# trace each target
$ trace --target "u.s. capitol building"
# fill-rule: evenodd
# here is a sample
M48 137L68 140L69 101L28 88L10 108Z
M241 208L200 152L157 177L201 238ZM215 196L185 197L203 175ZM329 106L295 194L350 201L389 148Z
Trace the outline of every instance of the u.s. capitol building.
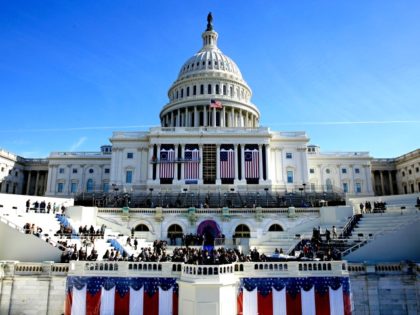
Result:
M372 195L371 168L371 158L368 152L322 153L318 146L310 145L308 135L303 131L289 132L274 131L260 125L260 111L252 101L252 92L234 61L223 53L217 46L218 33L214 30L211 18L202 36L203 47L182 65L177 78L168 91L169 102L164 105L160 113L160 127L154 127L145 132L115 131L110 140L113 146L103 146L100 152L54 152L50 154L46 195L55 196L70 196L86 192L109 192L113 190L134 193L144 191L164 192L197 191L223 192L230 191L276 191L291 192L303 189L307 192L334 190L352 194Z

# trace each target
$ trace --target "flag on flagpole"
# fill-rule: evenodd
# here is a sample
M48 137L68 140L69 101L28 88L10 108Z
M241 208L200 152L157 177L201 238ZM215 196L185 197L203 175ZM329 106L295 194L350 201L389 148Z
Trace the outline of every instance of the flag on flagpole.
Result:
M348 278L344 277L307 277L303 278L242 278L237 297L237 314L245 315L262 314L284 315L303 314L351 315L350 287Z
M232 149L221 149L220 152L220 178L223 178L230 179L235 177L235 170L234 157L235 151Z
M187 179L198 179L199 177L199 150L197 149L189 150L191 149L185 149L184 158L185 161L184 166L184 178Z
M174 178L175 161L175 153L173 149L165 150L166 149L161 149L160 154L160 171L159 169L160 178Z
M221 102L214 99L211 99L210 104L210 108L222 109L220 108L222 108L222 104Z
M246 149L244 153L245 167L245 178L259 178L259 152L257 149L251 150Z
M175 278L152 278L98 277L74 277L70 276L67 280L67 293L65 311L65 315L88 315L92 314L105 315L158 315L167 314L178 315L178 286Z

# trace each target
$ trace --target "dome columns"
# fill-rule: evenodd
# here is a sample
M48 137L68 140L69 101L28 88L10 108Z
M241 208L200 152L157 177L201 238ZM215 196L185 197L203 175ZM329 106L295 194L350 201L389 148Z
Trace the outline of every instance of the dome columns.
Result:
M222 109L210 108L208 104L204 105L187 106L182 108L177 108L171 111L168 111L162 115L161 122L163 127L243 127L254 128L258 127L258 116L254 113L247 110L227 105L223 106Z

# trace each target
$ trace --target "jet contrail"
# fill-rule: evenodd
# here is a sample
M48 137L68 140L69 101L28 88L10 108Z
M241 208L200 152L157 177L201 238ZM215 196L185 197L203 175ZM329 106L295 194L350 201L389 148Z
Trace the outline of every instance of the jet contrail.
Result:
M157 127L157 125L133 125L129 126L125 125L127 126L91 126L79 127L57 128L45 128L23 129L12 129L0 130L0 132L48 132L69 131L76 131L97 130L107 130L112 129L116 130L121 129L129 129L144 128Z
M337 121L315 122L298 122L292 123L288 122L282 123L266 124L269 126L290 125L350 125L371 124L402 124L409 123L420 124L420 120L400 120L382 121L378 121L372 120L370 121Z
M57 128L45 128L23 129L10 129L0 130L0 131L5 133L10 132L55 132L76 131L101 130L108 130L115 129L113 130L136 129L141 129L154 127L158 127L158 125L127 125L125 126L89 126L79 127ZM307 122L290 122L266 123L263 125L268 126L307 125L344 125L379 124L403 124L407 123L416 124L420 124L420 120L400 120L380 121L372 120L370 121L345 121Z

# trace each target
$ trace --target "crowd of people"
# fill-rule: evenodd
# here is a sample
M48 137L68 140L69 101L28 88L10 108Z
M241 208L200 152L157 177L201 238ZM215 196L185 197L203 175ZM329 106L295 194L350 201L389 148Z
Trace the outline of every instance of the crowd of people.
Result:
M94 246L91 248L89 255L88 253L87 246L83 247L82 245L78 251L77 246L76 244L67 245L67 241L59 241L59 244L66 249L62 252L61 257L61 262L63 263L67 263L72 260L89 261L96 261L98 258L98 253Z
M361 214L365 213L380 212L384 212L386 209L386 202L379 201L375 201L373 204L373 208L370 201L366 201L365 203L361 202L359 206Z
M25 225L23 227L24 233L27 234L32 234L38 237L40 237L43 231L41 227L34 225L36 224L30 223L25 223Z
M61 207L56 203L51 204L51 202L41 201L42 202L36 201L32 203L30 199L28 199L25 204L27 214L30 210L34 210L35 213L48 213L52 212L53 214L58 213L60 209L63 214L65 212L65 208L67 208L63 205L61 205Z

